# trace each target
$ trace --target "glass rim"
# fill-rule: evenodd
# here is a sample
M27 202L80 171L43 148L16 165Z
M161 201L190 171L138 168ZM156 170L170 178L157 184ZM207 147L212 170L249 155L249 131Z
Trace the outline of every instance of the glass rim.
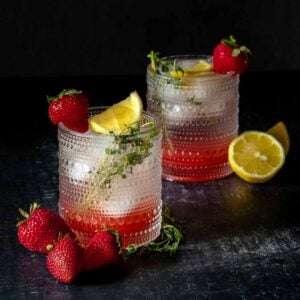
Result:
M161 58L161 60L166 59L198 59L205 59L210 60L212 59L212 55L204 54L173 54L171 55L167 55Z
M66 133L67 134L80 137L85 138L87 139L100 137L106 139L113 139L113 136L99 133L92 131L89 126L88 131L84 132L80 132L70 129L61 122L59 122L58 125L58 130L59 130ZM160 120L157 116L152 113L148 111L143 111L142 114L143 117L147 116L150 120L149 121L153 120L155 124L155 127L160 130L162 125ZM110 107L110 106L106 105L108 106L95 106L89 107L89 116L91 116L91 112L94 111L102 111ZM147 127L143 127L140 133L137 134L146 134L150 132L152 128L152 127L148 126Z
M200 77L183 77L179 79L183 81L183 82L187 82L192 81L196 82L200 81L213 82L222 80L227 79L239 78L239 74L231 73L230 72L225 74L217 73L216 72L216 76ZM177 54L173 55L170 55L162 57L161 59L168 59L172 60L177 59L188 59L192 60L201 59L211 60L212 62L212 55L204 54ZM157 78L161 80L167 80L174 77L171 76L166 74L160 74L153 71L151 67L151 63L149 63L147 67L147 74L154 76Z

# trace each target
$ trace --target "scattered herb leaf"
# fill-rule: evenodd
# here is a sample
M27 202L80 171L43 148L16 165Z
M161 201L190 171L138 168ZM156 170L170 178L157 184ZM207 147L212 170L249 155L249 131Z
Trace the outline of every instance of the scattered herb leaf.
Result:
M185 102L189 103L190 104L196 105L200 105L203 103L199 101L196 101L196 96L195 95L191 97L186 99Z
M138 246L134 244L130 244L125 250L125 255L130 255L136 253L141 254L147 252L153 252L168 253L172 255L176 253L179 247L179 245L183 238L182 229L177 225L174 217L171 213L168 207L163 207L162 218L162 224L161 231L159 236L156 240L141 246Z
M105 154L106 154L100 162L96 170L91 188L84 200L82 206L88 207L89 202L100 193L107 201L110 195L110 185L112 181L116 176L120 176L121 178L125 178L133 172L133 167L136 165L142 164L144 160L151 154L151 149L153 146L153 139L160 133L153 122L149 122L141 125L141 122L136 122L130 126L126 127L121 133L117 135L112 132L110 134L113 138L112 148L105 148ZM146 126L150 127L150 131L146 134L142 134L141 129Z

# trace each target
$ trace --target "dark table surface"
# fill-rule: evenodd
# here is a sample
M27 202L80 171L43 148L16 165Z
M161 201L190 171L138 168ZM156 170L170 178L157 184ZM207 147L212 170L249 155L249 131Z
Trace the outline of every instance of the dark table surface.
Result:
M184 241L176 255L172 256L155 254L131 257L119 268L81 275L75 283L67 285L58 282L46 271L44 255L31 252L18 244L15 227L19 207L26 208L34 201L57 211L58 193L58 172L56 128L48 122L46 94L55 94L63 88L73 87L84 90L90 98L91 105L107 105L125 98L132 90L137 89L145 101L145 76L123 76L72 78L2 78L0 82L2 103L1 113L0 170L0 299L7 299L210 299L300 299L300 226L299 143L300 124L297 106L299 100L299 72L272 72L256 73L250 72L241 76L240 93L240 132L251 129L265 130L281 120L287 125L291 139L291 148L284 166L274 179L264 184L248 184L234 175L217 181L201 183L180 183L163 181L162 197L184 229Z

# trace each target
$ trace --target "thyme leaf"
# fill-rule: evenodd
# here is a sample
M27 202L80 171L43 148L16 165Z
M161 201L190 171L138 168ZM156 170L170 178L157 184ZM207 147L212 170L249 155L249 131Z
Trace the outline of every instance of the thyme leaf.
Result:
M141 122L138 122L126 127L121 133L117 135L112 132L110 134L113 138L112 147L105 149L105 155L96 169L91 188L88 194L83 201L84 206L88 207L89 202L93 200L97 195L101 194L107 201L111 193L110 186L113 179L117 177L125 178L133 172L133 167L142 163L151 153L151 149L153 146L153 138L160 134L153 121L145 124L141 124ZM146 134L142 134L142 127L149 126L151 130Z
M168 253L172 255L176 253L179 247L179 245L183 238L182 229L177 225L174 217L171 213L168 207L163 207L162 216L162 225L160 234L158 238L154 241L148 243L144 245L140 246L133 244L128 245L125 251L125 255L131 255L135 253L141 254L147 252L151 252Z
M200 105L203 103L199 101L196 101L196 96L195 95L191 97L186 99L185 102L189 103L190 104L196 105Z
M174 71L177 73L179 72L183 74L184 72L183 68L182 68L177 64L177 60L175 59L172 60L167 58L160 58L160 53L156 51L151 50L147 57L150 58L151 67L153 71L159 74L168 73Z
M157 72L158 68L158 64L160 59L159 58L160 53L158 52L154 52L156 51L151 50L149 54L148 53L147 58L150 58L151 66L152 70L155 72Z

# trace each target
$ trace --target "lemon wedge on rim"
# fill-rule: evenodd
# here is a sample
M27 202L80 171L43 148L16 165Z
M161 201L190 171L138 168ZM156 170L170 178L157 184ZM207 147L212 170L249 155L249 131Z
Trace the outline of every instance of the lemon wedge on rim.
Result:
M97 133L108 134L112 132L115 134L120 134L125 129L133 124L137 122L141 119L143 110L143 104L141 99L137 91L133 91L127 98L111 106L102 112L91 117L88 121L91 129Z
M175 70L170 72L170 75L173 77L179 78L184 77L200 77L204 76L211 75L213 68L211 64L205 60L201 59L198 63L190 67L187 67L182 70L184 71L179 70L175 71Z
M282 167L285 161L285 152L283 147L277 139L270 134L258 131L246 131L234 139L229 146L228 155L229 163L233 171L240 177L246 181L252 183L262 183L271 179Z

